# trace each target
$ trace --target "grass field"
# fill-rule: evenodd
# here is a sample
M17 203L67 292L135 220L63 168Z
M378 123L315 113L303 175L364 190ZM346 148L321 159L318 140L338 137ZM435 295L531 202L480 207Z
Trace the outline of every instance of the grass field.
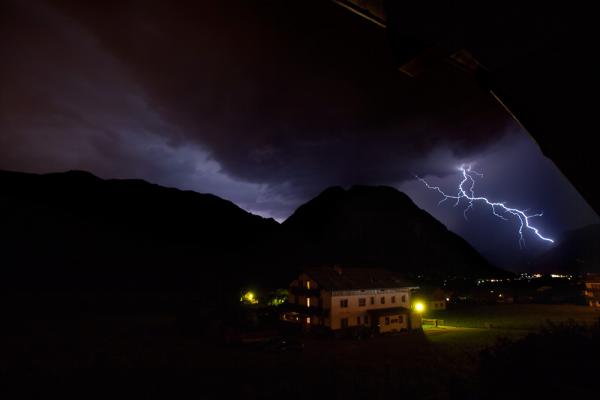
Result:
M489 328L509 330L537 330L550 322L555 323L563 323L572 320L579 324L591 324L598 323L600 316L600 312L586 306L568 305L522 304L499 304L497 305L487 305L464 307L426 313L425 318L436 318L444 320L444 325L457 327L480 328Z

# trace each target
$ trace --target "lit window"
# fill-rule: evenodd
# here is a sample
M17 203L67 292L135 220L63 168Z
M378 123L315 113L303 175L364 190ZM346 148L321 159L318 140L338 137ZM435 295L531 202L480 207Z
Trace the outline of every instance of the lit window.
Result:
M306 281L306 288L309 289L310 289L310 281Z
M306 306L309 307L310 307L310 297L307 297L306 300Z
M311 323L311 318L310 317L306 317L306 323L309 324Z
M360 307L362 307L366 306L366 299L364 298L359 298L359 301L358 302Z

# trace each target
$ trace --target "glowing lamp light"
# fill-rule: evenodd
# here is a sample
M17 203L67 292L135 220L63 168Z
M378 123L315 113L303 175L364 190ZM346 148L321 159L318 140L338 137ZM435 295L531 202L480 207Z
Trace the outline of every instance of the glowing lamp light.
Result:
M250 291L248 291L242 296L241 301L247 303L253 304L257 304L258 302L258 300L256 298L254 293Z
M425 306L422 302L418 302L414 304L414 309L419 313L420 313L424 312L425 308Z

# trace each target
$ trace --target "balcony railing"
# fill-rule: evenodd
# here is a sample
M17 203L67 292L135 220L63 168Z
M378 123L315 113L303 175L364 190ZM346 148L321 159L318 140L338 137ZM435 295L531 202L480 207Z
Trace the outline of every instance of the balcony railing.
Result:
M318 297L320 294L320 290L311 288L312 289L308 289L305 287L290 287L289 289L289 293L295 295L300 295L314 297Z

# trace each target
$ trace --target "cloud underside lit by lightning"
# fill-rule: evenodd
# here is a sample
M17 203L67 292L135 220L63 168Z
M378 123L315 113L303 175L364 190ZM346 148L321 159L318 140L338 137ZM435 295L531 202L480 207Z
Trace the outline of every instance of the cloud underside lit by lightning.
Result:
M462 199L468 203L466 207L462 212L466 220L468 211L472 209L475 202L480 202L490 207L491 211L494 216L504 220L508 220L507 216L517 219L520 225L518 230L519 240L519 246L522 248L525 244L523 233L524 229L528 229L540 239L551 243L555 243L553 239L546 237L540 233L539 229L530 224L530 219L537 217L541 217L543 213L527 215L525 210L521 210L509 207L503 202L493 202L484 197L476 196L474 191L475 187L475 177L483 178L483 174L475 171L470 166L466 167L463 165L458 169L461 171L463 178L458 187L457 195L450 195L445 193L442 189L437 186L433 186L419 176L415 177L425 184L427 188L434 190L440 193L442 197L438 204L439 205L450 199L455 201L454 206L458 206Z

